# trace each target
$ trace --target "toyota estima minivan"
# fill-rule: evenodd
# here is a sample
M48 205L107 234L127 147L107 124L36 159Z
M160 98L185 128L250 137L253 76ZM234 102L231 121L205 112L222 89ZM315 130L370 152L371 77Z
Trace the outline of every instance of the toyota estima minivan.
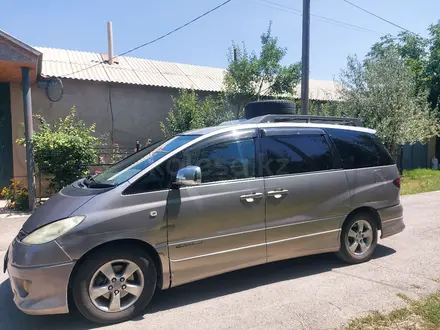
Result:
M95 176L79 180L66 187L37 209L26 222L10 246L5 259L5 266L9 274L15 302L19 309L30 314L50 314L67 313L75 305L86 318L99 323L121 322L141 313L150 301L156 289L166 289L221 273L284 259L326 252L336 252L345 261L351 263L365 262L372 257L379 235L384 238L404 230L403 211L400 202L400 176L394 161L371 129L363 128L355 119L289 115L289 102L271 102L250 103L246 109L246 119L180 134L160 143L145 148Z

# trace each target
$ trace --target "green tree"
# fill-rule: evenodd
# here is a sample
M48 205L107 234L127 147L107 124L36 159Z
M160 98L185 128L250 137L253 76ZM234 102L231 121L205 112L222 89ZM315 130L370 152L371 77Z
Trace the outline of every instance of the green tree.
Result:
M161 121L160 126L165 136L171 136L188 130L217 125L223 121L229 120L232 116L230 114L224 107L220 99L209 96L203 99L202 100L194 90L181 90L178 97L173 97L173 105L166 118L165 123Z
M416 87L415 92L418 93L419 91L423 94L428 91L427 97L432 110L436 111L438 119L440 116L440 20L435 24L430 25L428 29L429 37L425 38L407 31L399 33L397 37L389 35L382 37L381 40L373 45L369 54L368 58L375 60L382 56L392 49L396 50L412 73L416 82Z
M285 94L293 94L294 90L300 79L300 62L285 66L280 64L287 52L286 48L279 46L278 42L278 38L272 36L271 29L272 22L270 21L268 30L261 35L261 50L259 56L254 53L248 53L244 42L242 47L234 43L229 50L228 58L229 64L224 79L225 95L228 102L235 110L235 115L238 118L246 103L265 97L273 97Z
M95 130L95 124L88 126L81 120L77 116L75 107L73 107L69 115L64 118L60 118L52 124L48 123L42 116L35 116L39 121L38 129L34 134L32 138L33 150L35 162L39 170L43 173L50 175L50 187L53 191L57 191L81 177L87 174L87 168L81 165L90 164L96 162L98 152L97 147L102 146L102 139L98 137L94 136ZM25 139L20 139L16 142L25 146Z
M396 36L387 35L381 38L381 40L373 45L367 56L367 59L375 61L386 55L391 51L396 51L409 69L413 75L416 83L416 87L415 91L417 94L420 90L423 94L427 87L426 73L428 62L428 48L429 40L420 36L407 31L403 31Z
M413 74L395 49L389 49L376 59L370 58L361 63L356 57L348 57L347 68L342 71L339 80L341 94L342 98L339 104L339 111L349 116L361 118L366 126L377 130L379 136L392 153L395 153L398 145L408 143L423 142L427 139L439 133L439 125L430 109L425 93L416 93L416 83Z
M439 109L440 107L440 20L435 24L431 24L428 30L430 35L429 40L429 56L428 63L426 67L426 77L429 90L428 100L430 103L432 109L436 109L439 117L440 117Z

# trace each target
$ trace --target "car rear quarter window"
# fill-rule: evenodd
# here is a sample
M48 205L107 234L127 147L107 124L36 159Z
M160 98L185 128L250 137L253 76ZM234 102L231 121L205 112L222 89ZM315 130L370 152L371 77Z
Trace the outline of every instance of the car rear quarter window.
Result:
M321 171L334 169L333 155L324 135L319 134L305 135L294 135L272 136L263 137L261 140L263 155L263 175L267 176L284 175L311 172Z
M386 149L375 135L370 133L351 130L337 129L326 129L335 146L341 158L342 164L344 169L351 169L372 167L390 165L394 164L394 161Z

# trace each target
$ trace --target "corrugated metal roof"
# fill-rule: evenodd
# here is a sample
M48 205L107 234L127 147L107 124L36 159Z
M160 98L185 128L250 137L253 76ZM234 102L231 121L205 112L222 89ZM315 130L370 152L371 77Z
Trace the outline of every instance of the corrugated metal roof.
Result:
M108 76L110 81L113 82L131 84L143 85L143 83L139 77L138 76L136 72L130 69L124 69L118 68L108 65L104 65L105 70Z
M136 73L143 85L148 85L162 87L169 87L170 84L166 78L160 73L151 73L143 71L137 71Z
M105 82L109 82L111 81L105 69L104 68L104 64L99 64L95 63L94 65L86 64L81 64L71 63L72 68L71 72L60 73L59 77L70 78L72 79L87 80ZM43 61L43 68L42 73L45 74L44 67L44 59Z
M197 86L193 83L189 77L182 74L181 74L162 73L166 80L170 83L170 87L188 89L193 89L198 90ZM204 90L203 88L199 90Z
M222 90L223 82L222 80L216 81L212 80L210 77L206 77L190 76L191 81L193 82L195 86L197 86L196 90L202 90L216 92Z
M45 61L43 65L44 71L42 71L43 76L44 75L51 76L58 76L60 72L72 72L72 66L70 62L65 62L49 61Z
M69 57L68 54L69 50L59 49L50 48L42 47L33 47L42 53L44 61L48 61L65 62L70 63Z
M73 79L153 86L173 88L195 89L201 91L218 92L223 90L223 80L225 69L184 64L129 57L118 57L112 65L102 63L105 58L102 54L96 53L41 47L34 47L43 54L42 69L42 75ZM310 98L320 100L337 100L339 96L335 83L331 81L310 80ZM296 90L296 97L300 97L300 86Z
M68 56L71 63L81 64L90 63L98 63L103 61L103 59L102 55L98 53L94 53L79 51L72 51L68 50ZM43 60L44 58L44 52L43 54Z

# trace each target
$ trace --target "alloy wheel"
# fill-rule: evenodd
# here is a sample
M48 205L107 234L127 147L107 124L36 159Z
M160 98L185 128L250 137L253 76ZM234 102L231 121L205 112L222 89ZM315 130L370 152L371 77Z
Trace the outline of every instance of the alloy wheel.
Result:
M364 255L370 248L372 244L373 240L373 232L372 227L368 221L364 220L359 220L354 222L347 234L346 239L346 245L351 254L358 256Z
M120 312L130 307L138 300L142 293L144 288L144 276L139 266L135 263L131 261L122 259L108 262L99 268L92 277L89 287L89 296L93 304L100 310L106 312Z

